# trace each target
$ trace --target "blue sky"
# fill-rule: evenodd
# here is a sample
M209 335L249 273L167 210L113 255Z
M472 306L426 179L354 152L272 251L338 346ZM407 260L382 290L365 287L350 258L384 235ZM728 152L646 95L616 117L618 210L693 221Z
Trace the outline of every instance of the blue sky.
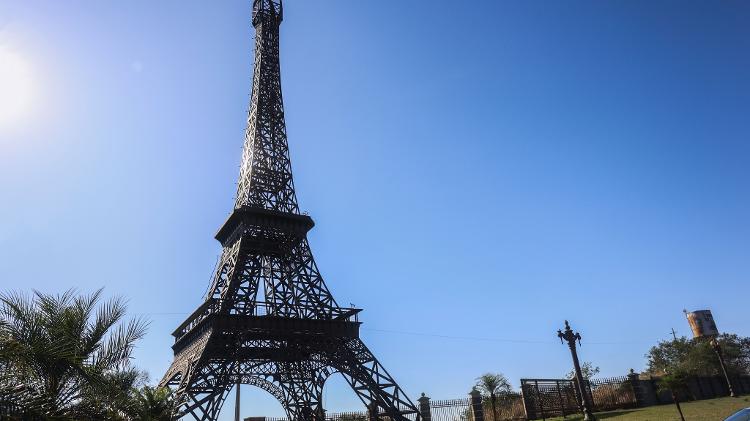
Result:
M364 307L362 337L413 399L423 392L436 399L465 396L476 376L488 371L504 372L516 386L520 377L558 377L570 369L569 355L554 335L567 317L583 334L582 358L601 367L603 375L623 375L629 368L644 369L647 349L674 329L689 334L682 309L712 308L720 329L749 336L747 298L750 291L750 55L750 3L738 1L403 1L287 0L282 35L282 72L291 155L300 205L317 223L309 238L319 265L338 301ZM137 363L158 379L171 361L170 332L198 305L221 248L211 237L232 208L250 89L252 42L249 1L133 1L125 2L0 0L0 44L27 60L36 86L33 107L24 120L0 130L0 278L3 289L59 291L74 287L86 292L104 286L107 294L128 296L131 312L152 319L150 333L137 350ZM282 411L270 396L244 388L243 415L280 415ZM339 378L325 389L328 410L359 409L356 399ZM231 397L221 419L232 419Z

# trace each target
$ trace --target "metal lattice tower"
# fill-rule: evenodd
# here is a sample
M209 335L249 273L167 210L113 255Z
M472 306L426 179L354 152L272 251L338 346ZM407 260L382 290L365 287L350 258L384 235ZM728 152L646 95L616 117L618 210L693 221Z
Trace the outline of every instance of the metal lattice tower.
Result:
M272 394L284 407L291 420L323 420L322 392L325 380L333 373L340 372L374 417L381 416L400 421L417 418L418 410L359 337L358 309L340 307L333 298L315 264L306 236L314 224L310 217L300 214L293 184L284 117L279 64L279 30L283 15L282 0L254 0L252 23L256 30L253 87L236 200L233 212L215 236L224 248L205 301L174 332L174 361L159 384L173 388L178 407L174 418L186 417L201 421L216 420L226 397L235 384L254 385Z

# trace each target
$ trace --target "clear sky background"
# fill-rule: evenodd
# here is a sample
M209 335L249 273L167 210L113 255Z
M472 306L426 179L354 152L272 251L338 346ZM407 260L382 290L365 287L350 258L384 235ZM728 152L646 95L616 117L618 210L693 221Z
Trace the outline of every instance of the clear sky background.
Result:
M645 369L644 355L656 341L690 332L681 310L712 308L720 330L749 336L747 304L750 281L750 3L742 1L587 1L287 0L282 35L282 73L291 155L300 205L317 221L309 240L323 274L339 302L364 307L362 337L413 399L423 392L436 399L466 396L475 378L485 372L504 372L517 387L520 377L557 377L570 370L569 352L554 336L567 317L583 336L582 358L601 367L603 376ZM27 116L0 128L0 280L2 289L61 291L73 287L129 297L130 312L152 319L150 331L137 350L135 362L158 380L172 359L170 332L199 304L221 248L212 237L232 208L251 83L252 36L249 1L80 1L0 0L0 45L27 61L35 91ZM328 410L360 409L357 400L338 377L325 389ZM247 388L242 416L283 414L271 397ZM221 419L232 418L231 397Z

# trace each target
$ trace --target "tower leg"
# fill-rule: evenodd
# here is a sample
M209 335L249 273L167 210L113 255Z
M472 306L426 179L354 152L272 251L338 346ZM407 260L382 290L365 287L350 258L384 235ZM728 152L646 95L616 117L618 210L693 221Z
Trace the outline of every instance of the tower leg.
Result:
M411 413L419 415L415 406L397 384L393 378L379 362L360 339L352 339L347 341L338 354L339 359L336 367L343 375L346 380L365 405L373 411L380 412L379 407L391 420L412 421L404 415Z
M211 421L216 420L226 398L233 384L232 379L229 374L231 369L220 364L206 364L187 379L187 387L181 391L178 390L176 398L178 409L178 418L189 416L198 421Z
M322 401L322 395L325 380L329 372L323 367L316 367L317 364L310 361L299 361L292 363L281 363L279 369L281 374L279 384L285 393L285 398L282 404L287 412L289 419L297 421L324 421L324 413Z

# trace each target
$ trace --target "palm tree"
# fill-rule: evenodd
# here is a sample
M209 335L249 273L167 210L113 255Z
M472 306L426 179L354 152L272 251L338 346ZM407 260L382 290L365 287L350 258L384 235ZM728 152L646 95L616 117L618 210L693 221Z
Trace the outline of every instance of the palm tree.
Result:
M90 295L78 295L72 289L56 296L36 291L31 295L10 292L0 295L0 335L1 363L6 370L6 375L0 378L0 390L12 389L17 401L43 416L76 417L86 415L99 408L110 406L131 388L121 382L129 376L134 379L130 359L136 342L144 336L148 324L139 318L124 322L126 307L124 300L116 298L101 303L101 289ZM109 401L92 403L93 399Z
M129 417L133 407L137 407L137 395L140 387L144 385L148 378L145 373L132 367L126 369L110 372L105 375L105 380L101 385L91 384L85 385L81 401L85 404L85 408L81 408L79 415L95 419L102 418L121 421L130 420L140 420L140 418Z
M512 391L512 386L506 377L501 373L485 373L477 379L476 387L486 396L489 396L492 408L493 421L497 421L496 404L496 395L499 393L506 393Z
M171 391L167 388L156 388L145 386L143 388L135 390L133 396L131 406L127 412L131 419L143 421L170 421L173 413L173 401Z

